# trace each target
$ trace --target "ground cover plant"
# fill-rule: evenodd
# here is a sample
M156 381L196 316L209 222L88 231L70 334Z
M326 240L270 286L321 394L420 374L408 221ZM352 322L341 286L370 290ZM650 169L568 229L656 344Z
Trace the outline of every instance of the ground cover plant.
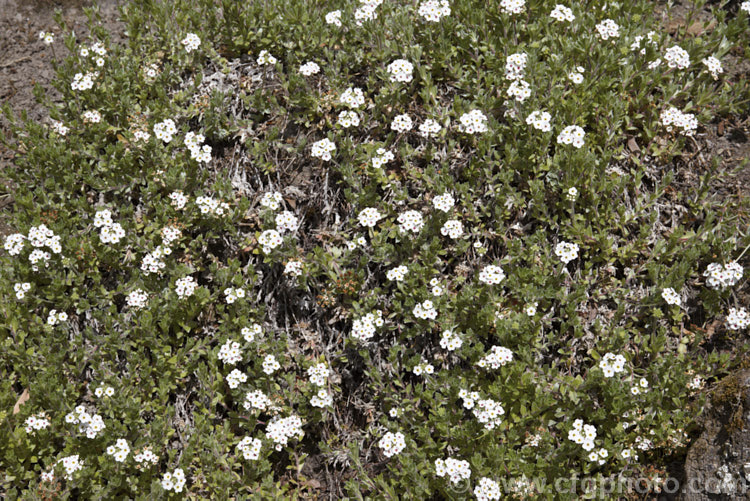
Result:
M122 8L127 41L114 44L91 9L91 37L79 40L62 22L58 31L38 35L55 55L57 101L37 89L50 115L42 124L6 113L12 127L4 143L15 152L15 168L2 174L14 182L13 233L3 239L1 294L0 491L6 499L336 499L577 499L598 494L568 480L576 476L627 476L645 480L645 492L660 493L667 463L684 454L710 386L747 361L746 252L750 245L745 201L715 196L729 171L717 158L689 164L694 184L680 184L705 128L725 117L746 113L750 92L745 78L728 78L731 65L750 56L750 3L690 4L690 15L675 31L664 30L652 1L557 3L533 0L366 2L133 0ZM692 12L712 13L693 30Z

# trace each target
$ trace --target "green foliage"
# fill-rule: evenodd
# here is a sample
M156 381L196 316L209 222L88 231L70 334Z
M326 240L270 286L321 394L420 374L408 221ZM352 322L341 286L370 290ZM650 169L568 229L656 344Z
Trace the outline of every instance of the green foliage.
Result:
M716 162L700 165L693 185L679 184L698 141L664 126L660 114L670 106L695 115L701 127L746 108L750 91L744 78L712 77L701 60L714 55L727 67L747 48L747 14L710 10L717 24L695 36L682 25L671 35L659 26L651 1L574 5L575 22L552 22L549 3L530 0L518 16L474 0L451 2L452 14L433 24L421 19L413 2L386 2L376 8L377 19L355 25L355 4L294 1L134 0L122 8L128 43L116 46L90 13L94 38L80 41L62 25L68 56L55 62L58 104L37 89L38 98L69 131L10 117L13 133L3 141L15 151L13 228L25 236L43 224L60 238L61 252L51 251L47 265L28 261L33 245L0 255L5 280L0 283L0 385L0 492L9 499L148 499L181 495L162 488L164 474L182 468L190 498L309 499L317 495L396 499L465 499L483 476L499 483L507 496L524 497L523 478L536 485L538 499L568 499L551 486L574 475L642 474L683 454L704 398L698 389L728 373L746 348L746 338L714 321L741 304L734 289L708 289L703 272L710 263L746 262L745 208L712 195L727 175ZM265 250L267 233L279 224L279 211L260 200L274 190L302 225ZM508 95L507 56L524 52L530 97L517 101ZM357 110L361 125L345 129L338 121L341 94L350 87L362 88L366 103ZM435 459L468 460L472 479L460 486L436 475ZM276 417L299 416L303 431L278 447L265 432ZM65 419L78 406L101 416L107 428L93 438ZM576 419L596 427L596 462L568 436ZM647 67L675 44L688 52L692 63L686 70ZM488 430L468 401L489 399L502 404L501 422ZM106 209L125 234L118 243L103 243L96 213ZM184 144L188 132L204 134L213 160L201 164ZM474 109L487 116L487 133L461 132L461 117ZM372 340L352 337L357 322L378 311L383 315ZM413 81L392 82L386 66L398 58L414 64ZM389 431L404 434L405 448L389 459L377 442ZM509 349L513 359L495 369L479 366L495 346ZM325 137L337 145L329 163L310 156L311 147ZM581 149L556 139L569 124L586 131ZM606 18L617 19L620 36L603 42L594 26ZM262 440L259 458L246 460L237 445L245 436ZM425 225L413 234L398 227L405 211L417 211ZM551 112L551 131L539 130L525 121L534 110ZM332 370L321 388L308 379L308 370L321 362ZM48 429L26 432L26 419L43 411L51 419ZM131 454L121 463L106 451L118 438L127 440ZM578 244L577 258L563 263L554 250L561 241ZM219 351L234 340L242 357L236 365L219 360ZM169 118L177 125L172 141L162 141L153 127ZM73 75L96 71L92 89L72 90ZM84 467L67 479L60 459L77 454ZM397 133L390 124L401 113L411 116L415 130ZM491 286L482 277L488 264L502 267L504 280ZM180 298L177 281L189 276L199 285L191 297ZM365 208L376 208L383 218L367 228L357 218ZM270 397L263 409L242 405L255 389ZM442 128L432 139L415 132L427 118ZM624 355L623 370L608 375L607 354ZM681 306L667 304L660 293L670 286L683 296ZM448 221L461 221L464 233L453 239L442 230ZM430 300L438 316L419 318L414 307ZM446 330L463 342L455 351L440 346ZM298 68L309 60L320 64L321 73L304 77ZM432 201L450 192L456 205L439 211ZM310 405L322 388L334 398L331 406ZM342 28L324 21L334 7L342 9ZM158 456L155 464L134 462L146 447ZM198 36L201 46L190 52L182 42L189 32ZM147 273L147 254L163 260L163 269ZM148 295L140 310L127 297L139 289ZM235 369L248 377L234 389L226 377ZM380 167L372 164L383 148L395 157ZM256 63L264 49L278 59L272 66ZM406 265L404 280L387 279L390 270ZM269 375L265 357L274 356L282 368ZM656 35L633 50L629 45L652 30ZM68 314L63 322L48 321L51 310ZM99 66L92 43L107 49ZM102 115L98 124L83 117L93 109ZM184 209L174 202L176 192L189 197ZM580 65L583 82L575 85L570 76ZM298 278L286 271L295 261L302 267ZM165 239L164 228L180 230L175 240ZM12 410L24 388L31 398ZM54 482L41 481L40 474L54 469ZM113 387L114 396L97 395L98 388ZM198 197L211 197L213 208L202 207ZM20 299L15 284L31 287ZM246 292L232 302L230 288ZM583 486L567 497L579 500Z

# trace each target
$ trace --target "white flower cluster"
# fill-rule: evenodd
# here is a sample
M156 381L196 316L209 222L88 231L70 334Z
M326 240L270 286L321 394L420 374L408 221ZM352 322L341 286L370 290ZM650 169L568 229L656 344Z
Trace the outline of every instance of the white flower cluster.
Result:
M590 462L596 462L600 465L606 464L606 459L609 454L606 448L601 448L597 451L591 451L587 457Z
M400 214L397 220L400 225L400 232L406 233L410 231L414 233L419 233L424 225L423 218L420 212L413 210Z
M325 389L320 389L316 395L311 398L310 403L313 407L324 408L333 405L333 399L332 395Z
M180 43L185 47L186 52L190 53L195 50L200 46L201 42L200 38L196 34L192 33L188 33L185 37Z
M146 276L152 273L160 273L166 267L166 263L163 260L164 257L171 254L172 250L168 247L157 246L155 250L145 255L142 260L141 269Z
M16 297L20 300L24 298L26 294L31 288L31 284L27 282L22 283L18 283L14 284L14 289Z
M24 246L25 236L19 233L8 235L5 239L4 244L4 248L11 256L18 255L22 251Z
M668 67L671 68L685 69L690 65L690 61L689 54L683 49L676 45L669 48L665 53L664 58L667 62Z
M484 424L485 429L492 430L501 424L503 419L500 417L506 413L500 402L490 399L486 399L484 400L478 400L472 410L474 415L480 423Z
M419 127L419 135L425 138L435 137L440 132L442 128L435 120L431 119L426 119Z
M101 123L102 118L101 114L96 110L88 110L81 114L84 123L91 124Z
M563 5L557 4L550 14L550 17L557 21L565 21L572 22L575 18L571 9Z
M497 369L505 365L513 360L513 355L511 349L496 345L491 347L490 352L477 362L477 365L482 368Z
M137 289L128 294L126 298L126 304L130 307L136 309L140 309L145 307L147 303L148 297L147 293L141 289Z
M738 330L747 328L750 323L750 315L744 307L739 309L735 308L730 308L726 319L727 327L731 330Z
M106 209L96 212L93 223L95 227L100 228L100 238L101 242L106 244L108 243L117 244L125 234L125 232L121 225L112 221L112 216L110 211Z
M571 202L574 202L577 198L578 194L578 190L574 187L570 187L567 191L566 194L566 199Z
M338 123L341 127L346 128L359 126L360 122L360 118L356 111L349 110L345 110L340 112L338 119Z
M113 396L115 392L113 387L101 385L95 389L94 394L97 398L101 398L103 396L109 397Z
M703 59L702 62L707 68L707 69L715 80L719 78L719 74L723 73L723 69L720 60L713 56L708 57Z
M325 17L326 24L332 24L338 27L342 27L341 16L341 10L336 10L327 13Z
M393 433L388 431L380 440L378 444L382 450L384 455L389 458L401 452L406 447L405 440L405 436L400 432Z
M177 493L181 493L186 483L184 472L181 468L177 468L171 473L167 472L163 477L161 483L162 488L167 491L172 490Z
M740 7L740 10L746 12L750 14L750 0L747 0L743 2L742 3Z
M50 32L48 32L40 31L38 36L40 40L42 40L46 45L50 45L55 42L54 41L54 34Z
M736 261L732 261L724 265L713 263L709 264L703 275L706 279L706 284L709 288L722 290L726 288L734 286L743 277L743 269Z
M526 99L531 95L531 89L529 83L524 80L514 80L509 87L508 92L508 96L516 99L517 101L522 102Z
M397 132L402 133L407 132L412 129L413 125L412 119L406 114L396 115L393 120L391 124L391 129Z
M263 392L259 390L254 390L256 391L246 393L245 400L243 403L243 407L247 410L257 409L261 410L265 410L272 405L270 400Z
M369 207L364 209L359 213L358 217L360 225L366 227L374 227L380 219L384 218L383 217L376 208Z
M696 375L687 383L686 387L689 389L694 390L698 390L704 387L705 382L701 376L697 375Z
M266 50L261 50L256 61L259 66L269 65L273 66L277 63L277 59Z
M481 282L491 285L499 284L505 277L504 272L501 267L494 265L488 265L482 269L478 277Z
M465 133L470 134L483 133L488 131L487 118L480 110L474 109L467 113L462 114L459 120L459 131Z
M205 137L203 134L197 134L191 131L186 134L184 142L191 154L191 158L199 162L208 163L211 159L211 154L212 148L208 145L204 145Z
M417 318L427 320L425 319L430 319L434 320L437 316L437 312L431 300L427 300L423 302L416 304L413 310L413 313Z
M630 46L631 51L638 51L642 55L646 55L646 47L642 47L642 43L644 39L644 36L639 35L634 37L634 41ZM648 31L646 38L646 45L658 46L657 34L653 31Z
M270 355L266 355L262 364L263 372L268 375L272 374L281 367L279 363L274 356L269 354Z
M266 429L266 436L276 444L275 449L279 451L287 445L288 439L296 436L300 440L304 435L302 428L303 423L297 415L292 415L283 419L278 415L271 419Z
M523 78L527 62L527 55L524 53L514 53L506 58L505 73L505 78L509 80L519 80Z
M51 120L51 126L54 132L61 136L66 136L69 131L69 128L62 123L64 122L53 120Z
M155 124L153 128L154 133L157 138L167 143L171 142L174 135L177 131L175 123L172 119L167 118L163 121Z
M473 492L478 501L496 501L500 499L501 491L498 483L486 477L481 477Z
M547 132L551 131L551 114L547 112L539 111L534 111L526 118L526 122L528 125L532 125L535 129Z
M49 248L52 253L61 254L62 248L60 243L61 239L60 235L55 235L53 231L43 224L36 227L30 227L28 234L28 239L31 245L44 254L41 258L45 260L45 265L50 256L48 252L42 252L40 248L45 247ZM31 257L34 253L33 251L28 258L33 263L37 262ZM38 271L36 267L33 267L34 271ZM6 242L6 250L7 248L7 240Z
M153 464L157 464L159 460L159 456L155 455L152 451L150 446L143 449L142 452L135 454L134 457L135 462L140 464L141 463L149 462Z
M71 84L71 89L74 90L80 90L78 91L88 90L92 88L94 84L94 79L98 77L99 72L88 72L84 74L80 73L76 73Z
M672 288L666 288L662 290L661 295L667 304L680 306L682 302L679 294Z
M326 379L330 376L330 371L325 363L320 363L307 369L307 374L309 378L310 383L314 385L320 386L324 386L326 383Z
M29 416L25 421L25 425L24 423L26 433L32 433L32 434L36 431L48 428L50 424L49 418L45 412L41 412L34 415Z
M614 374L624 372L624 368L626 361L623 355L617 355L607 352L600 361L599 366L602 369L604 376L608 378L614 376Z
M424 360L423 360L411 370L416 376L420 376L424 374L430 375L434 373L434 366L428 363Z
M673 106L661 112L660 119L662 123L670 133L673 129L673 126L680 128L682 133L687 136L692 136L695 132L698 126L698 122L693 113L684 113Z
M352 332L352 337L361 341L366 341L374 336L377 327L381 327L384 323L381 310L376 310L372 313L369 313L359 319L353 321Z
M60 459L57 463L62 463L65 470L65 477L67 480L71 480L73 475L76 471L80 471L83 467L83 463L79 459L79 455L72 455Z
M299 70L301 74L305 76L310 76L319 73L321 67L317 63L310 61L300 66Z
M442 17L448 17L451 13L451 9L447 0L437 1L439 0L428 0L420 3L418 10L418 14L428 22L439 22Z
M236 389L240 383L243 383L247 381L248 377L243 373L237 369L234 369L231 373L226 376L226 380L228 385L231 389Z
M408 268L404 265L402 265L397 267L393 268L387 272L386 276L388 280L393 281L403 281L405 277L408 272Z
M644 451L649 450L653 448L653 443L650 439L639 436L635 438L635 444L637 449Z
M571 71L568 76L568 77L573 83L577 85L583 82L583 76L584 68L580 66L576 67L575 71Z
M258 241L263 248L263 252L267 254L277 247L283 243L283 239L280 234L277 230L269 229L271 230L266 230L258 237Z
M563 241L556 245L555 250L555 255L559 257L561 261L565 264L577 258L578 257L579 247L577 244Z
M344 91L340 97L340 102L345 105L349 106L351 108L357 108L363 105L365 101L363 91L359 88L353 88L351 87Z
M457 220L449 220L445 222L440 231L443 236L448 236L452 239L460 238L463 234L463 227L461 222Z
M176 293L180 299L184 299L192 296L194 292L198 285L194 278L189 276L176 280Z
M256 438L248 437L244 437L236 447L242 452L244 459L249 460L257 460L259 457L262 444L261 440Z
M135 143L148 141L150 137L150 133L144 130L137 130L133 132L133 142L136 142Z
M314 158L319 158L325 161L330 161L332 157L331 158L331 153L336 150L336 145L331 141L327 138L325 138L316 142L312 145L311 154Z
M452 194L446 192L443 195L437 196L433 199L433 205L435 209L448 213L455 205L455 200Z
M475 405L476 401L480 399L479 393L475 392L470 392L465 389L460 389L458 396L464 401L463 404L464 408L468 409L472 409Z
M619 27L612 19L606 19L600 23L596 25L596 29L599 35L602 40L607 40L610 38L615 38L619 37Z
M441 336L440 344L441 348L445 349L449 351L454 351L462 346L463 342L459 334L451 330L444 330Z
M372 158L372 163L374 168L382 168L382 166L391 161L395 158L394 154L384 148L378 148L376 152L376 156Z
M376 8L381 4L383 0L360 0L361 4L359 8L355 10L354 14L356 26L361 26L363 22L373 20L377 18Z
M595 446L594 441L597 435L596 428L592 425L584 424L582 419L576 419L573 424L573 428L569 430L568 439L582 446L584 450L591 451Z
M435 460L436 475L440 477L445 477L446 473L453 484L457 484L466 479L470 478L471 474L470 464L464 460L459 460L449 457L444 460L439 458Z
M260 336L262 332L262 327L256 323L249 327L245 327L241 329L241 333L246 342L252 342L255 340L256 336Z
M235 288L229 287L225 288L224 292L226 299L227 304L233 304L237 299L241 299L245 297L245 291L240 288Z
M584 140L585 132L580 126L572 125L564 128L562 132L558 135L557 140L557 144L570 144L577 148L581 148L584 144Z
M413 78L413 65L409 61L402 59L396 59L387 66L387 70L390 75L390 80L393 82L410 82Z
M221 202L211 197L205 196L200 196L196 198L196 203L198 206L201 214L210 214L220 216L224 215L229 209L229 204L225 202Z
M286 263L283 274L293 277L300 277L303 273L303 263L298 260L291 260Z
M292 212L288 211L282 211L280 214L276 215L275 220L277 227L277 231L281 233L287 232L294 232L298 229L299 225L299 220Z
M124 462L129 454L130 452L130 447L125 439L117 439L115 445L107 446L106 453L114 457L115 461L120 462Z
M87 437L91 439L96 438L99 433L106 427L101 416L97 414L89 414L84 407L79 405L74 410L74 412L67 414L65 418L66 423L79 424L79 433L85 433Z
M60 322L65 322L68 317L67 313L63 311L59 312L53 308L49 313L47 319L47 324L51 326L57 325Z
M281 193L277 192L268 192L263 195L260 202L260 205L266 208L273 210L277 210L280 206L280 202L284 201Z
M220 349L218 355L219 360L226 364L233 365L241 361L242 360L242 356L240 348L239 343L231 340L228 340Z
M638 385L635 385L631 387L631 392L633 395L637 395L643 392L647 392L649 386L648 382L645 378L641 378L639 381Z
M184 208L188 200L188 198L184 195L182 191L177 191L170 193L169 197L171 201L170 203L175 209L180 210Z
M524 11L525 0L501 0L500 5L502 12L509 14L519 14Z

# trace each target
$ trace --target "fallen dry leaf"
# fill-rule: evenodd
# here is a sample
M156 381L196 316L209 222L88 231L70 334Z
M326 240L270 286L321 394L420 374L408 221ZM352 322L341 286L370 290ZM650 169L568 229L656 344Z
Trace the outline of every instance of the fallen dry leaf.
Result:
M30 397L28 389L24 389L24 390L18 399L14 406L12 413L14 415L20 412L20 406L24 404L25 402L29 400Z

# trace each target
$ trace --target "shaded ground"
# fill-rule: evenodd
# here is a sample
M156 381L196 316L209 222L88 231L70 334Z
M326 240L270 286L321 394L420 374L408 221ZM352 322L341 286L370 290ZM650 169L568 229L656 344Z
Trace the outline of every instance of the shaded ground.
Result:
M9 105L14 114L27 113L30 120L40 121L47 117L45 110L36 101L33 94L34 84L39 83L54 97L55 91L49 85L55 74L51 64L53 57L53 48L44 44L38 37L40 31L53 32L55 37L54 49L59 57L64 57L66 50L63 45L60 31L54 19L55 10L60 9L64 23L77 34L80 41L88 35L87 19L83 9L92 6L94 2L86 0L0 0L0 102ZM3 180L5 169L12 168L12 154L0 144L0 211L7 210L12 204L12 188ZM104 26L116 34L122 33L122 25L117 22L118 12L117 6L123 2L119 0L100 0L98 3ZM11 233L0 212L0 235ZM4 134L8 124L0 114L0 134Z

